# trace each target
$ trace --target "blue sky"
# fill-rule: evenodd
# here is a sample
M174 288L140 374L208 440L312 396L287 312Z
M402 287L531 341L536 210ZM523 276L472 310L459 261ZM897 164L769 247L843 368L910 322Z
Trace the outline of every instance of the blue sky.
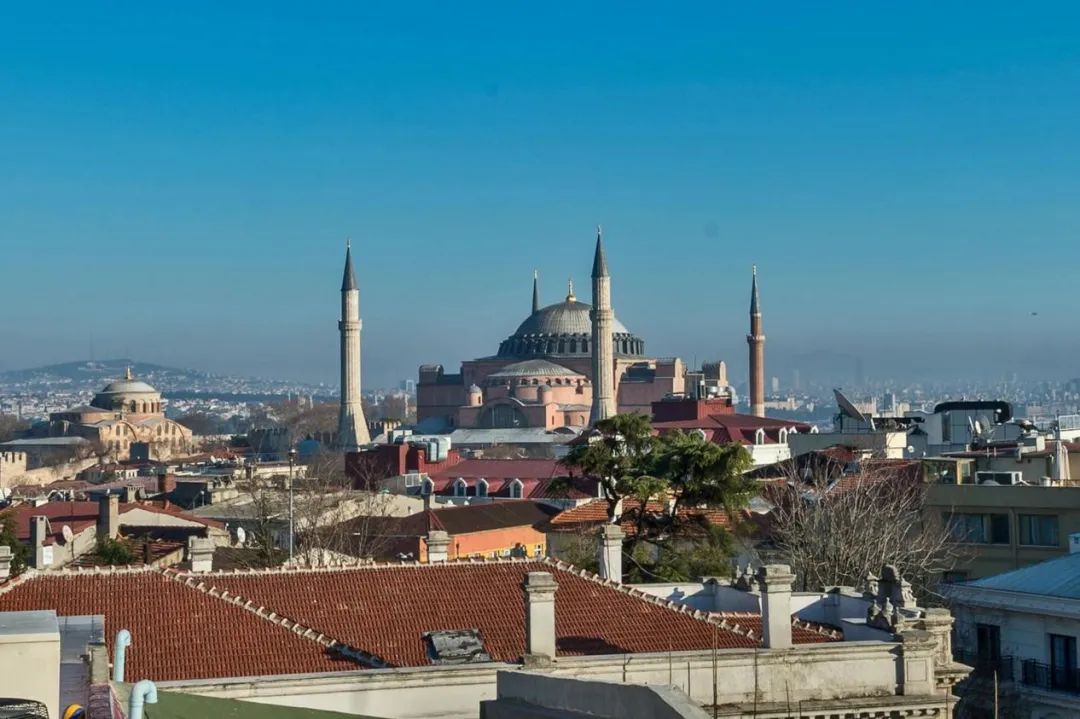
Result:
M365 376L372 385L415 376L416 365L490 354L527 314L533 269L539 269L544 303L561 300L569 275L586 301L595 224L604 224L616 314L658 355L721 358L743 373L750 266L759 265L770 373L788 374L804 353L858 354L870 376L1013 371L1068 376L1077 347L1072 271L1080 259L1076 197L1080 151L1080 8L1072 3L683 2L475 2L29 3L4 8L0 39L0 312L0 363L7 368L86 358L92 335L97 353L227 372L332 381L336 375L338 292L345 235L353 236L365 326Z

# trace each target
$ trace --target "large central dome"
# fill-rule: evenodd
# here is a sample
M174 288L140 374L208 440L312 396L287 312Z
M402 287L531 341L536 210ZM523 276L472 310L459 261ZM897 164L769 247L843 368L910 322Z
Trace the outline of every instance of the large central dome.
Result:
M535 357L580 357L592 355L592 328L589 304L577 301L571 291L564 301L534 310L520 325L514 334L500 344L498 357L530 358ZM612 338L615 355L620 356L639 357L644 355L644 342L633 334L617 319L612 320Z
M531 314L518 328L513 336L536 335L560 335L564 334L591 335L592 331L590 315L591 305L569 299L562 302L545 307ZM614 334L631 334L616 317L613 321L612 330Z

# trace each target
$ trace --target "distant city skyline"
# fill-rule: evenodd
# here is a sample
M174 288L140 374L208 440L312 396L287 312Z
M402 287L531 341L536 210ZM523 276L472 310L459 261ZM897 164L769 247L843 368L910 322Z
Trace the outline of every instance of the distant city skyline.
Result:
M976 10L919 1L888 9L851 2L735 7L690 2L671 9L610 3L543 6L526 14L503 4L302 7L284 3L97 8L60 2L9 8L0 33L0 160L0 237L4 326L0 366L8 370L90 357L122 357L227 374L334 383L337 374L340 256L351 235L360 290L365 386L390 387L415 376L419 363L441 362L451 370L506 338L528 314L533 270L539 270L542 304L561 300L571 275L586 302L594 225L604 224L615 314L657 356L726 360L734 383L746 380L747 274L759 266L766 337L765 373L789 387L796 369L804 386L839 364L843 374L906 380L1021 375L1063 380L1080 374L1071 285L1061 269L1078 265L1076 190L1079 48L1071 35L1080 7L1056 2L1018 12L1014 4L980 3Z

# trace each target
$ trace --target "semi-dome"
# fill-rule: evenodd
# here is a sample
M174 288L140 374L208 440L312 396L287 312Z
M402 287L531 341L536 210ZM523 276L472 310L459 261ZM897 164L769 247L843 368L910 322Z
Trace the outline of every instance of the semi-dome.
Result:
M508 378L542 376L550 377L557 376L579 376L579 373L571 369L543 359L533 359L507 365L498 371L488 375L488 378Z

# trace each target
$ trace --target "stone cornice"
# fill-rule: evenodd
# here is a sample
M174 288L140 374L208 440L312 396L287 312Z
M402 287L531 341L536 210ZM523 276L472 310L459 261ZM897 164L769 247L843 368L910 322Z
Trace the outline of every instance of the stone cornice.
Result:
M967 606L1020 612L1039 615L1046 615L1080 620L1080 601L1033 594L954 585L947 588L946 593L952 600Z

